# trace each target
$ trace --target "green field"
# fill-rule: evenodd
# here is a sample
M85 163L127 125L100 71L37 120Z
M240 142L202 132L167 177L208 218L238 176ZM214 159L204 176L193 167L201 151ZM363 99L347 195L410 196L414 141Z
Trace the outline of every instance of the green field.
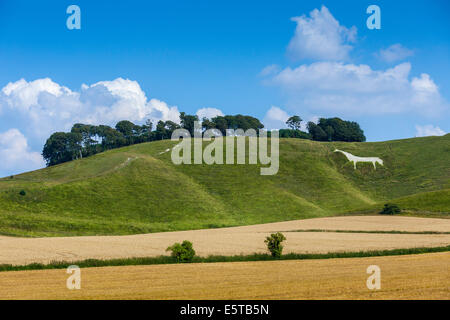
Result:
M126 234L244 225L353 213L373 213L379 210L384 202L391 201L400 205L406 215L450 217L450 136L430 137L369 143L319 142L297 139L280 139L280 170L275 176L260 176L260 165L173 165L169 153L158 154L177 143L170 141L151 142L108 151L91 157L11 177L0 179L0 233L8 235L33 236L58 236ZM374 170L371 163L357 163L357 169L341 154L331 152L336 148L361 156L378 156L384 160L384 166ZM19 194L22 189L26 195Z

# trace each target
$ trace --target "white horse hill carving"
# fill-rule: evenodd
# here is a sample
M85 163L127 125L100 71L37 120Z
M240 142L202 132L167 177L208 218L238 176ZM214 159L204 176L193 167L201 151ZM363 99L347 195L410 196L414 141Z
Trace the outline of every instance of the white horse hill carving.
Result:
M383 160L377 157L360 157L353 155L350 153L340 150L337 149L333 151L335 152L339 152L345 155L348 160L348 161L353 162L354 166L354 169L356 169L356 163L359 162L370 162L373 164L375 171L376 169L376 163L378 163L381 165L383 165Z

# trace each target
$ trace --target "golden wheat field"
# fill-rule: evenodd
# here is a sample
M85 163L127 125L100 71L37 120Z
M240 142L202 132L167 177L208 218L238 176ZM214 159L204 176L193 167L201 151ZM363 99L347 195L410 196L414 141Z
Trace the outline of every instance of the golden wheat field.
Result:
M0 299L7 299L450 299L450 252L401 256L315 260L211 263L90 268L81 269L81 290L70 290L66 288L66 280L68 276L65 269L28 271L4 272L0 273ZM378 265L381 271L381 290L369 290L366 285L366 281L369 276L366 272L368 265Z
M450 244L450 234L406 234L315 232L298 232L294 230L310 230L314 229L329 230L378 231L401 231L416 232L423 231L450 232L450 219L440 219L386 216L346 216L281 222L240 227L171 232L124 236L101 236L36 238L0 237L0 264L9 264L22 265L35 262L46 263L53 261L77 261L91 258L102 259L157 256L167 254L166 248L176 242L187 240L192 241L197 254L201 256L263 253L267 251L264 241L265 237L272 232L282 231L286 236L285 253L320 253L350 251L361 251L402 248L446 246Z

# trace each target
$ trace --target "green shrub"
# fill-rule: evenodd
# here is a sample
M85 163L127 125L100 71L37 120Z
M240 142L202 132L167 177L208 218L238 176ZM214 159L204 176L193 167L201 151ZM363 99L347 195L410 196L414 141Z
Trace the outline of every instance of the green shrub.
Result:
M193 248L193 244L189 241L186 240L181 243L176 243L166 249L166 251L171 251L171 256L175 258L177 262L188 262L192 261L195 255L195 251Z
M18 193L22 196L25 196L26 194L25 190L22 190Z
M385 203L387 204L384 204L384 208L383 209L380 213L381 214L391 214L391 215L400 213L401 211L401 210L398 205L389 203Z
M267 245L268 249L273 257L279 258L282 255L283 245L281 244L286 238L282 233L278 232L273 234L272 234L266 238L265 242Z

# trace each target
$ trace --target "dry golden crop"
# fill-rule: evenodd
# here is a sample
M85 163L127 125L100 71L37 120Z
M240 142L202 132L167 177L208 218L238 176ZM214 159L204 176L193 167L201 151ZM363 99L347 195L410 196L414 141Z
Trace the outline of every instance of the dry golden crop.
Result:
M344 217L321 218L228 228L170 232L125 236L56 237L52 238L33 238L1 237L0 264L17 264L22 265L35 262L46 263L53 261L77 261L90 258L103 259L156 256L167 254L166 248L176 242L187 240L192 241L197 254L201 256L214 255L228 255L262 253L267 251L264 241L265 237L273 232L282 231L287 237L284 253L320 253L350 251L362 251L422 247L446 246L450 244L450 234L412 234L366 233L308 232L295 232L295 230L308 230L313 229L367 231L405 231L414 232L423 231L450 232L450 219L439 219L383 216L348 216Z
M68 276L65 269L7 272L0 273L0 298L5 299L450 299L450 273L448 268L450 264L450 252L401 256L315 260L214 263L88 268L81 270L81 290L68 290L65 283ZM378 265L381 270L381 290L369 290L366 285L367 277L366 270L369 265Z

